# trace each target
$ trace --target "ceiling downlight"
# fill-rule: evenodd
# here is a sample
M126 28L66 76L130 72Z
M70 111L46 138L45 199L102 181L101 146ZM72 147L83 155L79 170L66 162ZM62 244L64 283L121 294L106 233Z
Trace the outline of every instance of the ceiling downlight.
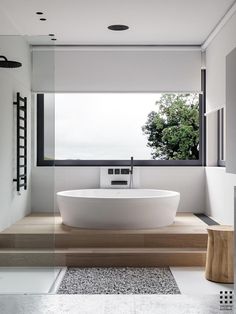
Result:
M130 28L126 25L120 24L116 24L108 26L108 29L114 31L124 31L129 29Z

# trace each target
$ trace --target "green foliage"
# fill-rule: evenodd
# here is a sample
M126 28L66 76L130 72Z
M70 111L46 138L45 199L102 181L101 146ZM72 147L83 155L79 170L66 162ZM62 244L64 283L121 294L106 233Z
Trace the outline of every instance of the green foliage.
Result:
M162 160L195 160L199 159L199 99L198 94L163 94L160 99L156 104L158 108L157 112L153 110L148 116L148 118L145 124L142 128L144 134L147 135L148 142L147 146L152 148L152 158Z

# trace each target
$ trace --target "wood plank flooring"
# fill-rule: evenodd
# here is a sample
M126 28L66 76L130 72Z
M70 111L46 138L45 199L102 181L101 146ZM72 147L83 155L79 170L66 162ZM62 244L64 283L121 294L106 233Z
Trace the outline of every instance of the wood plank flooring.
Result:
M178 213L174 223L169 226L156 229L132 230L94 230L73 228L63 225L60 216L54 216L50 214L34 214L26 217L2 232L0 234L0 266L88 266L137 266L201 266L205 265L207 241L207 225L193 214L187 213Z

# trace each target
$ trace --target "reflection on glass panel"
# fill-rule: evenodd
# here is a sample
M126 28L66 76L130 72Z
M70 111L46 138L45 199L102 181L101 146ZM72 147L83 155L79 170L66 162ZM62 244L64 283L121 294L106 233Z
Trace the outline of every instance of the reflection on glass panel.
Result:
M54 249L54 225L55 221L54 212L55 204L54 173L53 169L42 178L40 171L31 171L34 165L35 145L36 138L34 137L36 126L34 119L35 99L32 95L33 72L31 58L31 40L26 36L14 35L14 25L10 28L11 22L6 15L0 12L0 32L4 33L5 28L10 35L0 36L0 94L0 105L1 109L0 118L0 170L1 174L0 181L1 188L0 199L1 208L0 213L0 294L44 294L49 293L60 270L55 268ZM54 136L54 123L50 129L47 117L44 124L51 132L49 138L47 133L47 141L51 142L51 154L54 158L53 150ZM10 312L1 306L0 313L11 313L11 302L8 301ZM53 78L50 85L54 85L54 75L53 70L49 78ZM51 121L55 120L54 112L51 116ZM32 189L32 182L37 186L38 188ZM50 98L53 104L54 95ZM15 313L20 312L14 307ZM55 55L52 51L52 60Z

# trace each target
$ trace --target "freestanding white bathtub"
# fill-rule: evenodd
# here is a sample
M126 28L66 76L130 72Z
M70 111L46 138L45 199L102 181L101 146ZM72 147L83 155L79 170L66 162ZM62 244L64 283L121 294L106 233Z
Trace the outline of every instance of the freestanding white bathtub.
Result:
M175 217L181 195L177 192L164 190L144 189L86 189L82 190L76 190L57 192L57 200L63 223L69 226L82 228L103 229L141 229L162 227L172 224Z

